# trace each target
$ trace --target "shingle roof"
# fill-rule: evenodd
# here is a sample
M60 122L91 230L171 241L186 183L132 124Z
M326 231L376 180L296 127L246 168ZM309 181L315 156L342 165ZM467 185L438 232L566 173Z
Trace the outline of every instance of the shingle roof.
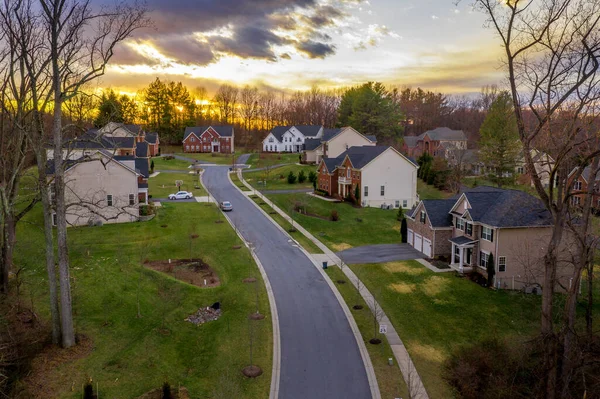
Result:
M158 140L158 133L154 132L149 132L151 133L146 133L145 138L146 141L151 144L156 144Z
M304 149L304 150L311 151L317 149L322 144L320 139L316 138L308 138L305 140Z
M214 125L204 126L186 127L184 134L184 140L192 133L196 134L198 137L208 129L209 127L216 131L220 136L225 137L232 137L234 133L234 128L230 125L224 125L220 126Z
M317 125L292 125L288 126L276 126L271 130L271 134L281 143L283 134L289 130L294 127L302 133L306 137L314 137L318 134L322 127L323 126Z
M105 136L96 129L91 129L76 138L66 141L64 147L74 149L106 149L129 148L133 148L135 145L135 137L131 136L127 137L109 137Z
M449 212L455 204L457 200L449 199L433 199L431 200L422 200L423 206L424 206L431 223L434 228L448 227L452 226L452 217Z
M135 166L136 172L137 172L143 176L144 178L148 178L149 176L149 170L148 159L144 158L135 158Z
M591 177L591 166L586 166L588 167L585 167L581 175L589 184ZM597 179L591 179L594 180L598 180L599 177L597 173L596 178Z
M337 129L324 129L322 139L322 141L329 141L335 137L344 130L340 128L335 128Z
M467 237L463 236L460 236L452 238L448 241L450 241L458 245L462 245L471 243L476 242L476 240L470 239Z
M341 162L342 161L337 158L323 158L323 160L327 168L327 169L330 173L334 171L335 169Z
M495 227L524 227L547 226L552 224L552 218L550 213L539 199L519 190L502 189L484 186L482 186L465 191L465 195L471 206L469 213L473 221L479 222L485 224Z
M132 137L102 137L102 141L109 144L110 145L104 148L133 148L135 145L135 137L131 136Z
M407 147L411 148L416 147L419 137L413 136L404 136L403 140Z
M365 136L365 137L372 142L376 143L377 141L377 139L375 135L369 135Z
M137 142L136 145L136 157L145 158L149 157L149 144L146 142Z
M336 158L342 162L346 156L349 156L351 162L354 168L361 169L384 152L391 147L387 146L353 146L341 154Z
M456 141L463 140L467 140L465 133L461 130L453 130L446 127L441 127L426 132L417 137L421 140L426 134L433 140L451 140Z
M135 124L123 124L124 127L128 130L137 135L138 134L142 131L142 129L141 125Z

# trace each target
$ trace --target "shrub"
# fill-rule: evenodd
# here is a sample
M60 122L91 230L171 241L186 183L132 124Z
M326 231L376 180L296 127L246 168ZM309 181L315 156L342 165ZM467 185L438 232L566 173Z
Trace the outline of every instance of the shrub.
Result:
M173 399L173 396L171 392L171 388L169 383L167 382L166 381L163 385L162 390L162 399Z
M407 223L405 218L403 218L401 222L401 230L400 228L401 236L401 242L403 243L407 243Z
M308 178L309 182L313 183L313 185L317 185L316 184L318 180L318 176L316 172L312 171L310 171L308 175Z
M297 179L297 178L293 171L290 171L287 177L287 180L288 184L295 184Z
M354 193L354 197L356 204L359 204L360 202L360 188L358 184L355 187Z
M329 196L329 193L327 191L319 189L315 189L315 194L323 196Z
M301 170L298 175L298 181L299 183L303 183L305 182L307 178L305 173L304 170Z
M155 167L154 162L154 160L152 160L150 166L151 173L153 173Z
M93 385L91 379L84 385L84 391L83 398L86 399L96 399L96 395L94 394Z
M398 221L402 221L404 219L404 215L403 208L401 207L399 207L397 215L397 219Z
M492 253L490 253L488 257L487 274L487 283L488 287L492 285L493 285L493 281L495 273L495 265L494 258Z
M336 209L331 211L330 220L333 221L338 221L339 219L339 215Z

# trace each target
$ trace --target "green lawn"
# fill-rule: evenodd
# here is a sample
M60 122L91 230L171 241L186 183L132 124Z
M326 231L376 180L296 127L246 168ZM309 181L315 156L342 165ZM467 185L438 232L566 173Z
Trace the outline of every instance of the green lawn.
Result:
M427 184L420 179L417 179L417 191L420 200L431 199L443 199L448 198L454 194L444 191L438 189L432 185Z
M327 268L326 272L332 280L349 308L357 324L373 365L382 398L393 398L408 397L408 391L401 372L386 338L385 335L377 333L377 338L381 339L382 343L378 345L370 344L369 340L374 337L374 318L366 303L358 293L356 289L348 280L341 270L336 266L332 266ZM394 358L394 363L392 367L388 364L388 358ZM364 308L357 310L352 308L355 305L360 305ZM337 280L345 280L346 284L338 284Z
M151 159L154 164L154 170L187 170L190 165L189 162L176 159L172 159L168 160L161 157L155 157Z
M238 177L237 173L230 173L230 177L233 183L243 191L251 191L250 189L246 187L247 186L243 184Z
M92 350L85 356L64 362L50 363L44 375L44 393L47 398L82 398L81 386L90 376L100 389L100 398L135 398L152 389L160 387L167 378L173 387L186 386L194 398L264 398L268 396L271 376L272 342L271 320L266 291L258 270L246 248L232 249L241 242L228 223L215 224L220 211L213 205L192 203L164 204L154 220L146 222L69 229L73 308L76 331L92 340ZM34 302L36 313L45 321L49 318L45 267L43 261L43 234L40 228L41 210L38 205L19 225L15 263L24 268L24 286L29 293L23 296L27 303ZM142 259L159 260L200 257L218 273L221 285L213 288L195 287L140 266ZM258 307L266 319L252 322L254 334L254 362L262 367L265 374L254 380L244 378L240 372L249 362L249 315L256 309L256 292L254 284L244 284L242 280L251 276L258 278ZM217 301L221 303L223 313L219 320L196 326L183 320L190 314ZM136 318L138 292L142 318ZM199 234L198 238L190 240L190 234Z
M261 200L258 196L251 196L250 199L254 201L277 223L283 228L306 250L310 253L318 254L322 254L323 252L320 248L316 246L313 242L306 237L298 230L292 232L288 231L292 228L291 224L275 211L266 203Z
M243 153L238 153L237 150L235 154L208 153L184 153L180 152L175 154L181 156L207 162L222 165L232 165L233 161L239 157Z
M321 218L302 214L294 212L294 218L318 239L333 250L338 251L361 245L396 243L400 243L400 222L396 220L397 210L382 210L378 208L356 208L347 203L335 203L326 201L303 194L271 194L267 197L289 215L295 203L300 203L306 207L307 213L321 216ZM329 220L333 210L338 212L339 220L334 222Z
M198 182L198 176L193 174L175 173L160 173L159 175L149 178L149 193L154 198L165 198L170 194L177 192L177 188L175 184L177 180L182 180L183 182L180 189L184 191L191 191L196 196L207 196L206 192Z
M452 398L452 392L441 377L441 364L457 346L473 343L487 337L509 338L518 343L531 337L539 326L541 297L505 291L496 291L485 289L464 278L458 278L452 273L433 273L415 261L407 261L382 264L349 265L376 298L392 322L408 350L431 398Z
M300 159L298 153L266 153L260 152L262 153L253 153L249 158L246 164L250 165L251 168L260 168L264 167L268 165L287 164L294 164L299 163Z
M298 189L306 189L314 187L308 180L308 175L311 171L316 172L316 167L313 165L288 165L273 169L267 175L265 171L248 172L243 175L245 180L254 187L261 190L275 190ZM300 171L304 171L307 180L303 183L296 182L295 184L288 184L287 177L291 170L297 177ZM265 181L266 178L267 185L262 184L258 184L258 181Z

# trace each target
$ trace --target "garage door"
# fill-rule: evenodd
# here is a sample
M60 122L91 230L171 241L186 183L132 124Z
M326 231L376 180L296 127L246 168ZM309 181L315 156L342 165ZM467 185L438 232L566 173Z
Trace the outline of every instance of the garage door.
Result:
M418 234L415 233L414 236L414 248L420 251L422 250L422 236Z
M412 246L413 246L414 242L413 241L413 231L410 229L408 229L407 232L407 243Z
M431 257L431 242L429 239L423 238L423 248L422 252L428 257Z

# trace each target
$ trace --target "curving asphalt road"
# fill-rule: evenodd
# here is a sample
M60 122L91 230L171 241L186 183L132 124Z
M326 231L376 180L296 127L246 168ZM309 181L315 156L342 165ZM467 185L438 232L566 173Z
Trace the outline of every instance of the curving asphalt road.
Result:
M298 248L251 203L249 199L231 185L227 177L228 167L207 167L203 175L203 181L206 187L218 201L230 200L235 208L229 215L245 239L252 243L270 281L278 310L281 346L281 363L279 399L356 399L371 398L371 393L363 361L356 341L342 308L327 283L308 257Z

